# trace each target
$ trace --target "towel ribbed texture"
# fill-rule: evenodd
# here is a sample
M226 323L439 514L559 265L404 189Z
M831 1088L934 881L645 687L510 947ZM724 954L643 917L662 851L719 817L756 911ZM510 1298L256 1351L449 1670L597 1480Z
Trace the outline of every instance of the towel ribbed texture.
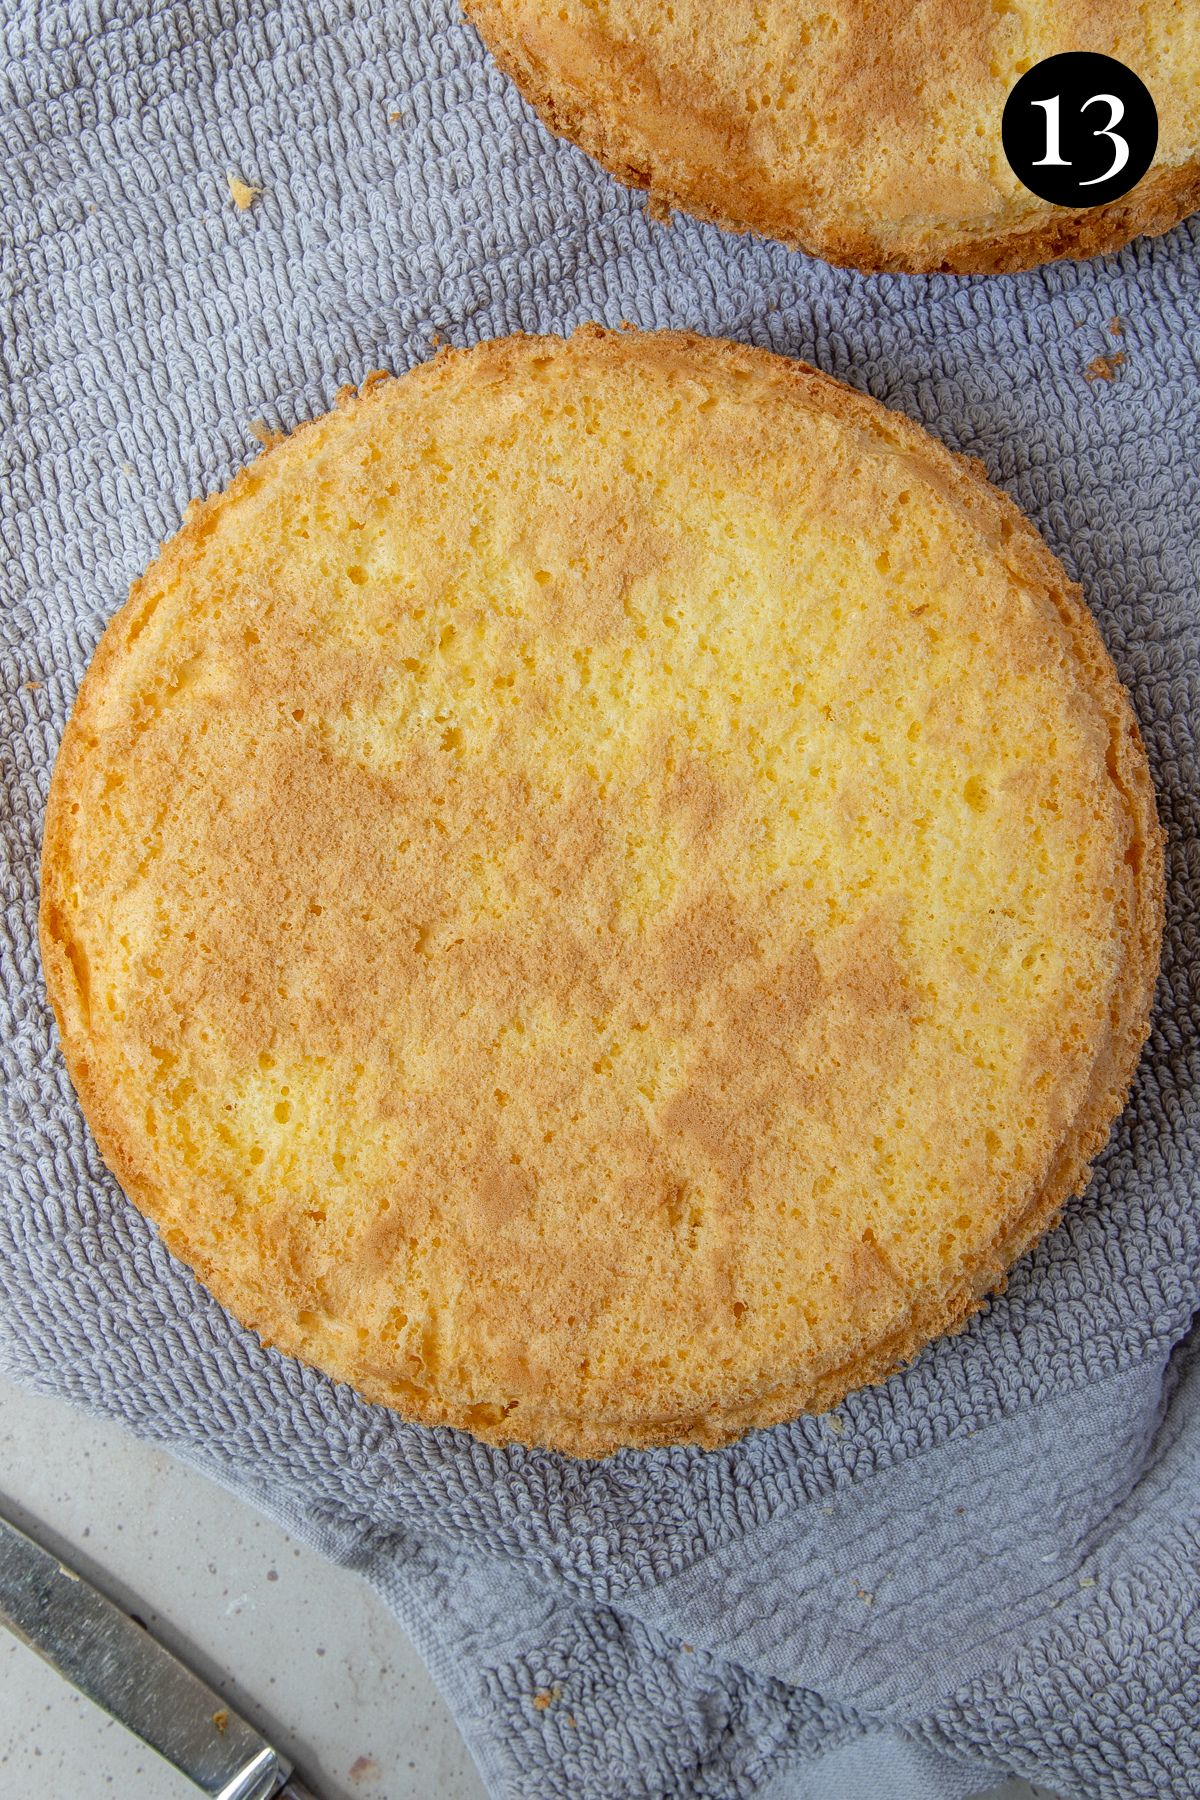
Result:
M376 1582L424 1650L495 1796L605 1800L701 1795L716 1800L959 1800L1011 1769L1081 1800L1200 1797L1199 1376L1187 1342L1200 1273L1199 938L1200 300L1194 225L1109 259L994 280L865 278L681 219L667 229L579 153L550 139L444 0L10 0L0 27L0 545L3 834L0 1011L0 1355L18 1377L111 1416L216 1474ZM1081 581L1141 717L1169 840L1170 909L1156 1021L1131 1101L1088 1191L971 1328L823 1420L803 1419L719 1452L630 1453L591 1465L412 1427L259 1346L167 1254L100 1164L57 1051L35 943L39 840L51 764L76 687L105 623L192 496L218 488L254 451L249 422L285 429L327 408L339 385L425 357L435 330L457 344L519 328L564 330L591 318L720 333L803 357L901 409L988 465ZM265 190L247 212L230 202L230 171ZM1092 358L1123 351L1112 381L1085 378Z

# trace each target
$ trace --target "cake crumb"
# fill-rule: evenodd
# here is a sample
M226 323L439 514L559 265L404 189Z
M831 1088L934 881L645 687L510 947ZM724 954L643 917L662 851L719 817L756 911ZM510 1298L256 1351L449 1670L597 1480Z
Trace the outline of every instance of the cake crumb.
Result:
M258 441L264 450L269 449L275 444L281 441L284 434L273 430L262 418L256 418L250 422L246 428L249 434Z
M875 1599L875 1595L873 1591L862 1589L861 1587L856 1589L857 1596L865 1605L872 1605Z
M233 173L228 173L227 180L230 195L238 211L247 211L265 190L261 187L248 184Z
M389 122L394 123L400 122L402 116L400 110L392 110L389 115Z
M573 1714L565 1714L565 1722L567 1726L573 1729L577 1727L577 1722Z
M352 1780L359 1782L379 1773L379 1764L373 1756L367 1755L358 1755L349 1770L349 1775Z
M551 1688L538 1690L533 1697L533 1706L540 1711L546 1711L561 1695L562 1691L561 1684L556 1683Z
M25 691L30 692L40 691L43 685L42 681L38 680L28 679L23 684Z
M1085 379L1090 382L1100 380L1111 382L1116 378L1116 372L1126 361L1126 355L1122 350L1112 353L1095 357L1088 363L1084 371Z
M220 1709L212 1715L212 1721L218 1732L224 1734L227 1730L229 1722L229 1713L227 1709Z
M1123 336L1125 329L1123 320L1119 317L1114 317L1109 321L1108 328L1109 334L1118 337Z

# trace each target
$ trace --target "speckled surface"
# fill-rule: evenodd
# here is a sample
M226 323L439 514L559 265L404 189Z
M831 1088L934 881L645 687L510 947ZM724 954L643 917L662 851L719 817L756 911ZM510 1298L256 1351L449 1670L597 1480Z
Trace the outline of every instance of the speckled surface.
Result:
M0 1379L0 1508L105 1587L289 1753L324 1800L481 1800L484 1792L449 1713L402 1629L361 1578L328 1562L224 1490L111 1424L98 1422L60 1402L34 1397ZM198 1791L70 1688L23 1646L0 1631L0 1800L89 1800L112 1793L144 1800L188 1800Z
M113 1425L18 1389L0 1377L0 1508L105 1587L289 1753L323 1800L483 1800L484 1791L449 1713L399 1624L358 1576L329 1563L223 1489ZM110 1793L145 1800L187 1800L198 1791L70 1688L23 1646L0 1633L0 1800L90 1800ZM988 1800L1054 1800L1043 1791L1013 1781Z

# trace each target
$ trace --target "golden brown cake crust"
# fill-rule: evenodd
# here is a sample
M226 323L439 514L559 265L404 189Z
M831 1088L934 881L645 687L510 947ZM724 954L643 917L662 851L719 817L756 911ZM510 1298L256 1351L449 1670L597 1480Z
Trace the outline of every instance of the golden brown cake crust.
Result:
M128 1194L225 1305L263 1337L415 1419L595 1457L625 1445L721 1441L836 1401L966 1320L1082 1184L1126 1096L1147 1029L1162 930L1163 854L1146 761L1129 703L1079 593L1012 503L910 422L800 363L683 333L610 333L591 327L568 339L502 339L381 382L269 449L222 494L194 509L104 634L70 720L52 782L43 853L42 953L68 1066L103 1154Z
M757 232L835 263L869 272L1001 273L1025 270L1058 258L1086 258L1116 251L1136 236L1164 233L1200 206L1200 13L1162 1L1109 0L1103 7L1065 0L1030 13L980 0L889 0L864 10L858 3L800 9L788 0L714 8L691 0L572 0L551 10L532 0L462 0L466 14L548 128L581 148L628 186L647 190L657 216L679 210L731 230ZM1093 50L1126 61L1151 87L1161 119L1156 163L1124 198L1088 209L1059 208L1041 201L1018 182L1001 154L1000 119L1007 92L1031 64L1064 50Z

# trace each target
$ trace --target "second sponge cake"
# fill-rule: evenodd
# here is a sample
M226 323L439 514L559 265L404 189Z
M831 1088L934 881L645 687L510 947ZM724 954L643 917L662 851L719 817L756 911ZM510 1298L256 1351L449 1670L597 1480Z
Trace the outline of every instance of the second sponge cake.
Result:
M1109 253L1139 234L1164 231L1200 206L1200 6L1175 0L1043 0L1027 7L990 0L754 0L559 0L463 0L464 8L496 56L552 129L575 142L626 183L649 190L654 205L764 234L861 270L992 272L1028 268L1055 258ZM1098 52L1121 60L1147 84L1157 105L1159 134L1156 162L1128 194L1106 206L1052 207L1025 188L1007 164L1000 142L1004 100L1024 71L1065 50Z

